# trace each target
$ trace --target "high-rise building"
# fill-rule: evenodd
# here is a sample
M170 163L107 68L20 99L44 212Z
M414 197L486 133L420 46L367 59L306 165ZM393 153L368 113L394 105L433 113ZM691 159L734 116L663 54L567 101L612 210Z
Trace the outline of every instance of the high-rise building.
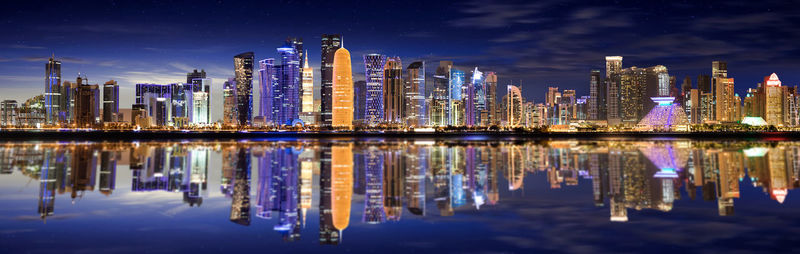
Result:
M363 56L364 60L366 84L365 111L365 116L363 116L366 124L373 126L380 124L384 118L384 74L384 67L386 64L386 58L384 55L376 54L368 54Z
M592 70L590 74L590 94L587 103L587 116L589 120L595 120L606 119L605 113L606 103L606 93L607 91L606 84L602 78L600 70Z
M193 100L192 104L193 106L192 112L194 114L191 119L193 124L204 125L210 124L212 121L212 109L211 105L212 99L212 94L211 90L212 84L212 79L208 78L192 78L191 83L193 94L192 96Z
M16 126L18 123L18 104L16 100L5 100L0 103L0 126Z
M558 99L557 99L560 95L559 88L557 87L548 87L548 91L546 96L546 100L545 104L549 106L556 106L558 103Z
M784 87L781 86L781 82L776 74L772 73L770 76L766 76L763 83L764 89L763 101L764 105L763 107L764 111L764 120L770 125L778 126L784 124L784 106L786 94Z
M299 59L299 63L298 66L303 69L307 61L307 57L304 50L303 43L303 39L299 37L288 37L286 40L286 44L292 46L290 47L294 48L297 53L297 59Z
M645 114L651 111L656 104L648 98L657 97L671 97L672 89L674 85L666 67L662 65L658 65L646 68L645 67L646 77L645 89L647 98L643 101L643 107Z
M485 79L482 72L476 67L471 76L471 81L466 90L467 91L466 114L466 125L470 126L479 125L485 125L483 119L489 117L486 108Z
M606 79L609 79L615 73L619 73L622 69L622 63L623 57L621 56L607 56L605 57L606 61Z
M365 119L366 111L367 84L366 81L361 80L354 82L354 119L361 122Z
M721 122L735 122L740 120L741 116L736 115L736 110L738 107L735 97L734 84L734 79L720 76L714 78L715 82L715 108L716 115L715 120Z
M54 59L53 55L46 64L45 79L45 89L44 93L45 103L45 120L46 124L59 124L59 114L61 111L60 107L62 98L61 93L61 62Z
M181 127L186 127L192 120L191 118L194 114L192 110L194 101L193 96L194 94L192 84L182 83L169 84L171 94L170 96L171 100L167 102L171 115L168 121L172 122L172 126Z
M506 120L507 118L506 126L511 127L520 127L523 123L523 100L520 87L511 85L507 85L507 101L505 110Z
M103 122L115 122L122 121L122 119L118 118L119 112L119 86L115 80L111 80L104 83L103 88Z
M277 85L277 79L275 66L273 58L259 60L259 86L260 90L259 101L259 115L265 123L273 123L273 115L275 115L275 107L273 104L273 90Z
M335 52L341 47L341 36L337 34L323 34L321 41L321 70L320 68L321 76L321 89L320 110L322 122L321 126L332 126L333 93L333 82L334 78L333 73L333 64L335 56Z
M449 93L449 115L450 125L457 126L464 125L464 106L462 93L465 82L465 72L462 71L455 68L450 68Z
M238 125L243 127L250 125L252 118L253 89L252 88L254 56L254 52L246 52L238 55L234 56L234 69L236 84L235 82L236 88L237 117Z
M383 93L383 119L385 123L398 125L404 123L404 88L402 74L403 71L401 59L398 57L388 57L384 67Z
M485 79L487 95L486 93L486 102L488 114L487 121L484 125L498 125L499 114L497 106L497 76L495 72L488 72Z
M281 57L281 65L275 66L277 78L277 86L273 86L272 93L274 113L273 120L276 125L292 125L299 117L299 113L301 108L300 95L301 78L299 62L297 53L291 45L287 44L277 49Z
M348 50L342 47L336 51L333 63L333 76L332 117L332 126L335 127L351 129L353 125L353 86L350 54Z
M411 127L416 127L425 126L427 122L425 93L426 89L425 84L425 66L424 62L418 61L410 64L407 68L407 75L405 93L406 124Z
M187 79L186 83L190 83L189 84L193 83L193 80L196 79L203 79L207 78L207 75L205 71L203 70L199 71L199 73L197 69L194 69L193 72L187 73Z
M75 110L74 121L79 128L95 126L96 122L97 109L95 106L95 102L98 95L97 91L98 89L97 85L82 84L78 86L76 93L75 104Z
M699 74L697 78L697 90L698 88L701 93L710 93L712 92L710 76L702 74Z
M313 69L308 64L308 56L307 51L304 55L302 74L302 92L301 101L302 107L301 112L308 113L315 112L314 107L314 98Z
M450 86L450 76L453 63L452 61L440 61L440 62L433 77L434 79L434 84L429 112L430 120L432 126L446 126L450 124Z
M238 125L238 115L237 98L236 80L233 78L229 78L223 85L223 124L230 126L234 126Z

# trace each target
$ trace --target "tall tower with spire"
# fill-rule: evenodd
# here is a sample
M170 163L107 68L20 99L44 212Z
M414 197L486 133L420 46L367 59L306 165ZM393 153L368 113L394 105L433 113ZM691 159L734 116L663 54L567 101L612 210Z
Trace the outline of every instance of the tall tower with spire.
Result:
M301 106L302 104L301 112L307 113L314 112L314 96L313 73L313 68L309 67L308 62L308 52L306 51L304 55L304 63L302 71L302 77Z

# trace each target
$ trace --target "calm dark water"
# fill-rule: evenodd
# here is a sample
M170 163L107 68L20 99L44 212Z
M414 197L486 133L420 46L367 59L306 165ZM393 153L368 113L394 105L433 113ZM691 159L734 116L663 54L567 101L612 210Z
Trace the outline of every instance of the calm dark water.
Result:
M0 253L236 253L360 252L519 253L542 252L584 253L637 252L719 253L724 252L797 252L800 248L800 194L794 189L800 185L800 142L777 141L609 140L491 141L481 140L283 140L255 141L105 142L29 142L0 144Z

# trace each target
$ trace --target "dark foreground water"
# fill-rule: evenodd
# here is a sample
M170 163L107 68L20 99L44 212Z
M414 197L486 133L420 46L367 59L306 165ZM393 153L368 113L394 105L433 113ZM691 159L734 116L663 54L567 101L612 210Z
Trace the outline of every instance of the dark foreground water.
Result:
M800 142L777 141L607 140L516 141L391 139L339 140L304 140L285 139L260 141L95 142L25 142L0 144L0 253L238 253L359 252L402 253L428 252L447 253L500 253L561 252L567 253L636 252L712 253L761 252L797 253L800 249L800 184Z

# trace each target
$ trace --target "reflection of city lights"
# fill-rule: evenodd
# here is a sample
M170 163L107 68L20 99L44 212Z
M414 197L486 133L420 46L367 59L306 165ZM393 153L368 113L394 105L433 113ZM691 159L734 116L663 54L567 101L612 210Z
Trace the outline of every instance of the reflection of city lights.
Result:
M743 152L746 157L763 157L768 151L768 149L764 147L754 147L752 148L744 149Z
M654 176L656 178L678 178L678 176L674 169L672 168L662 168L661 171L657 172Z

